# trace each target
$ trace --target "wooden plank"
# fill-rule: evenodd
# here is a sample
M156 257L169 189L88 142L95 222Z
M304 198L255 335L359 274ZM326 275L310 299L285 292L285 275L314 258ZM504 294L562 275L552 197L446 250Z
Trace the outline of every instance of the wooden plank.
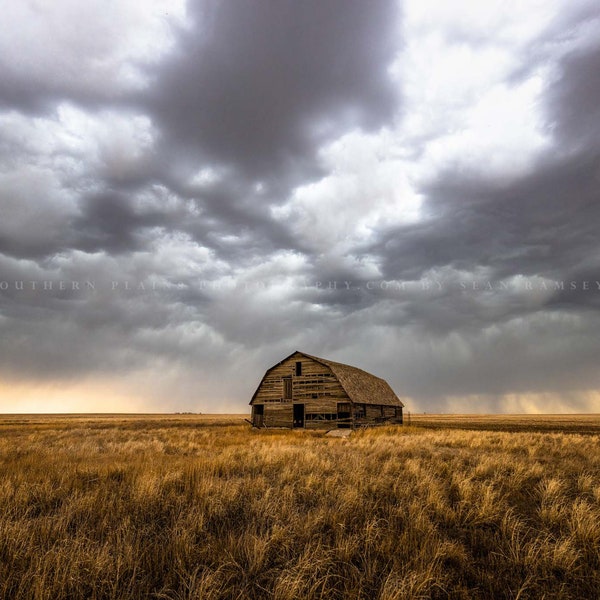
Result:
M292 405L290 404L283 404L270 403L265 404L263 421L267 427L291 427L293 418Z
M382 416L381 406L377 405L366 405L366 414L365 415L367 420L373 420L378 418Z
M347 398L347 394L332 373L330 368L315 361L296 353L281 364L276 366L263 380L257 392L253 404L281 402L286 397L283 378L291 377L292 385L292 400L297 401L303 401L307 402L315 400L327 403L336 402L340 399ZM302 362L302 375L296 376L296 362Z
M336 422L318 421L305 421L305 428L311 430L327 430L334 429L338 426Z

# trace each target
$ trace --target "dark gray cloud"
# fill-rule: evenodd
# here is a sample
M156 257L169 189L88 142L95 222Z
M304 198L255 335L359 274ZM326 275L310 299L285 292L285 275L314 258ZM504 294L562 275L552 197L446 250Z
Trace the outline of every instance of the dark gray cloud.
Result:
M599 135L600 131L600 109L596 101L600 93L600 74L598 68L600 61L600 47L594 47L590 49L573 51L562 60L560 75L549 90L549 115L561 144L575 153L595 154L596 160L600 151Z
M198 152L206 160L233 164L249 178L279 180L287 172L304 180L307 168L314 168L314 152L318 144L349 127L378 127L390 119L398 109L397 94L386 70L398 49L399 13L396 3L389 0L376 0L367 6L360 0L309 0L305 2L253 0L241 3L211 1L190 3L189 8L195 26L180 34L177 51L161 67L147 100L178 160L187 152Z
M89 252L96 252L102 250L112 253L118 253L129 252L146 248L150 234L148 230L154 227L159 227L168 223L168 216L161 212L153 211L142 213L135 210L131 203L130 197L121 193L104 193L85 199L80 215L71 223L71 227L77 239L73 241L71 247L76 248Z
M597 200L598 164L595 156L579 155L561 160L551 158L532 174L507 186L485 180L485 176L476 181L462 181L451 173L443 174L424 190L427 197L426 208L433 216L421 223L388 231L370 251L382 256L384 263L384 276L388 278L416 278L431 268L449 265L457 269L470 270L480 266L489 268L491 277L501 279L514 274L566 277L595 251L597 243L594 230L600 216Z

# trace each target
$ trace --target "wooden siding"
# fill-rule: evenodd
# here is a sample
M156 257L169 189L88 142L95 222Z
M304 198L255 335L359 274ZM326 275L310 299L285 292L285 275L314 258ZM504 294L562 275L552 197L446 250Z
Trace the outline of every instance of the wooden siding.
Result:
M366 409L365 414L366 419L371 420L378 419L382 417L382 407L378 405L366 405Z
M293 355L266 374L252 402L253 405L264 404L264 415L261 423L268 427L291 427L293 418L293 404L303 404L305 417L304 427L310 429L331 428L336 426L338 402L349 402L348 396L329 367L300 355ZM291 400L285 398L284 378L291 378L292 386ZM302 362L301 375L296 375L296 362ZM253 423L259 426L259 419L253 416Z
M294 353L279 364L267 371L252 400L252 421L255 426L278 427L292 427L294 420L294 406L304 405L304 429L330 429L339 426L353 426L354 422L364 424L394 420L396 413L396 407L373 404L353 404L351 400L330 367L300 353ZM286 381L291 382L291 399L289 395L289 383L286 391ZM299 361L301 375L296 375ZM258 406L262 406L262 413L254 408ZM301 408L296 414L302 415Z
M300 355L293 355L265 375L252 403L257 404L285 403L283 378L290 377L292 382L292 401L306 404L307 411L337 410L337 401L348 401L348 396L340 384L332 373L330 368ZM302 362L302 375L296 376L296 362Z
M384 406L383 409L383 416L386 418L395 418L396 414L396 407Z
M271 403L265 405L264 409L263 424L267 427L291 427L292 423L293 415L292 403L287 403L281 404Z

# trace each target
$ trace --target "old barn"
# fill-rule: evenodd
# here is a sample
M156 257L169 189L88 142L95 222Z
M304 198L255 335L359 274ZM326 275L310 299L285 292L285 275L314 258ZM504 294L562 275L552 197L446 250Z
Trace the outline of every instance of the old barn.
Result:
M351 427L389 423L402 423L402 403L386 381L358 368L296 351L268 370L263 377L250 402L252 409L252 424L256 427L322 428Z

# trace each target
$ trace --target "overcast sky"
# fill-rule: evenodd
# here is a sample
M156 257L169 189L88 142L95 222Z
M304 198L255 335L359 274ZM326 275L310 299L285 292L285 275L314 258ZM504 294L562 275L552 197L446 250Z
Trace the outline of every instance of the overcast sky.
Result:
M360 367L386 378L411 411L510 412L600 411L600 8L596 0L463 1L389 0L5 0L0 28L0 412L164 411L243 412L264 371L296 349Z

